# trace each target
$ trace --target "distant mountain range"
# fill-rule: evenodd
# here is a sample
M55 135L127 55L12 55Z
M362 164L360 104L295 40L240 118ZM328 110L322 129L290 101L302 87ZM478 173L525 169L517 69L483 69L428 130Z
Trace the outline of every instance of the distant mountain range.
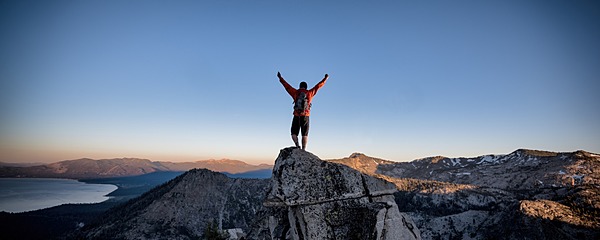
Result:
M572 186L586 184L600 184L600 173L594 171L599 167L600 155L584 151L568 152L561 153L521 149L506 155L488 155L475 158L441 158L435 163L426 159L414 163L420 171L414 171L406 176L396 175L396 177L406 177L418 175L424 178L433 180L492 187L511 190L554 187ZM383 173L388 169L382 168ZM404 164L404 168L409 167Z
M129 158L105 159L97 160L85 158L84 159L70 160L48 164L33 166L28 166L0 165L0 177L18 177L41 178L61 178L82 179L133 176L155 172L168 171L186 171L196 168L203 168L218 172L226 172L232 174L272 169L272 165L263 164L257 165L248 164L242 161L226 159L216 160L209 160L190 162L171 162L151 161L147 159Z
M331 160L329 161L347 165L361 172L387 180L396 184L399 192L395 194L400 211L407 213L414 219L424 239L598 239L600 235L600 155L584 151L566 152L551 152L535 150L520 149L506 155L487 155L470 158L429 157L408 162L391 162L356 153L347 158Z
M36 166L43 165L46 163L20 163L4 162L0 162L0 167L23 167Z
M373 191L359 189L377 185L366 181L366 177L351 178L342 168L331 167L331 163L343 164L360 172L393 183L398 191L393 194L395 203L388 203L387 207L397 205L401 214L408 218L401 224L394 224L390 229L401 229L405 226L414 226L414 234L418 230L420 239L599 239L600 232L600 155L583 151L560 153L521 149L505 155L487 155L470 158L430 157L407 162L394 162L355 153L346 158L321 161L299 154L275 166L270 183L266 180L228 179L224 175L207 171L191 171L115 209L108 211L104 217L75 233L74 238L101 239L111 236L127 239L137 239L147 235L154 239L169 238L198 239L210 222L215 222L221 228L248 233L247 239L271 239L270 236L302 233L317 225L318 219L324 215L327 224L332 224L336 235L352 230L367 231L374 223L387 222L373 218L357 204L346 206L350 200L330 198L338 195L352 199L360 197L347 191L374 195ZM364 200L376 205L383 195ZM283 207L271 204L279 200L293 205ZM354 221L363 227L341 228ZM317 200L304 202L295 202L302 196ZM321 188L319 184L344 186ZM280 195L285 197L268 200L262 199ZM404 239L409 234L390 239ZM274 208L265 211L267 205ZM287 187L277 188L284 183ZM315 232L328 233L324 230Z
M600 173L595 173L594 169L599 167L600 155L584 151L568 152L561 153L526 149L519 149L509 154L501 155L486 155L470 158L450 158L441 156L429 157L406 162L396 162L370 157L360 153L354 153L348 158L329 160L329 161L347 165L364 173L374 175L378 174L396 178L407 178L438 181L459 184L466 184L498 188L499 189L512 190L579 185L584 183L600 185Z

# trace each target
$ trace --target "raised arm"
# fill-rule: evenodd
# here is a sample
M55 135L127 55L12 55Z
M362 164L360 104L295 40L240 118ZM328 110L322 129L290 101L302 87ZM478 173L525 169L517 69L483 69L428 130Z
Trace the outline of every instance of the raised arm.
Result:
M316 94L319 89L324 86L329 76L327 75L329 74L325 74L324 78L311 89L309 90L313 95Z
M283 78L280 73L279 71L277 74L277 76L281 84L283 85L285 89L290 95L293 99L297 94L297 90L287 83Z

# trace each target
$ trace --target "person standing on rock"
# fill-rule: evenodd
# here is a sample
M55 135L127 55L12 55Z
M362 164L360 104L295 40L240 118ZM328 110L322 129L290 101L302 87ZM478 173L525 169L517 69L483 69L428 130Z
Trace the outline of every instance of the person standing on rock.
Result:
M291 130L291 135L296 147L299 147L298 136L301 129L302 135L302 149L305 150L308 142L309 122L310 111L312 99L319 89L325 85L325 83L328 78L328 74L325 74L325 77L311 89L307 90L307 82L300 82L299 89L295 89L284 80L278 71L277 76L287 92L288 92L294 101L294 109Z

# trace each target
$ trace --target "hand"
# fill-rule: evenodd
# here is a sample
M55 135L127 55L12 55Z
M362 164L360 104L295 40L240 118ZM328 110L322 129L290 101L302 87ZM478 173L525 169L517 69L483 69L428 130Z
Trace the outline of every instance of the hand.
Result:
M325 74L325 78L327 79L328 78L328 74Z
M280 72L278 72L277 75L278 78L282 78Z

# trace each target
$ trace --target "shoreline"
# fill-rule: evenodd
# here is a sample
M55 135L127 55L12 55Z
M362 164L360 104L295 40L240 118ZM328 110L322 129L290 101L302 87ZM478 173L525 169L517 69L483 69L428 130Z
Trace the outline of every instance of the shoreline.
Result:
M0 203L3 207L0 211L15 214L42 210L68 204L97 204L112 200L110 194L118 190L119 186L107 183L90 183L73 179L53 178L0 178Z

